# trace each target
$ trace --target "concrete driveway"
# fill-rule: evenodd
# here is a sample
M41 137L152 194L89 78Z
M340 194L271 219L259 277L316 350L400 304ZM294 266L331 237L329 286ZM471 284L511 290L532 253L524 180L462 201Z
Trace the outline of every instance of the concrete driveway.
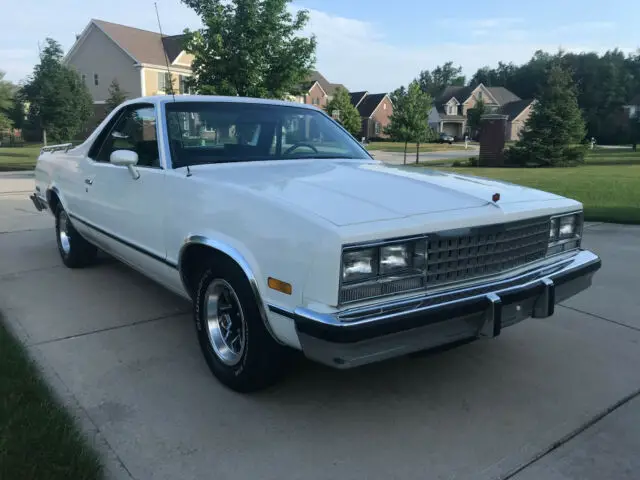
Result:
M336 371L301 360L286 381L270 391L246 397L223 388L210 374L198 349L188 304L124 266L107 258L93 268L75 271L64 268L57 255L51 215L36 214L26 197L33 184L27 175L2 176L0 186L0 308L59 393L77 415L92 440L102 452L113 478L158 479L422 479L636 479L640 470L640 372L640 296L638 290L640 255L640 228L601 224L587 227L584 243L602 256L604 265L590 290L559 307L553 318L527 321L505 330L499 338L474 343L448 352L399 359L350 371Z

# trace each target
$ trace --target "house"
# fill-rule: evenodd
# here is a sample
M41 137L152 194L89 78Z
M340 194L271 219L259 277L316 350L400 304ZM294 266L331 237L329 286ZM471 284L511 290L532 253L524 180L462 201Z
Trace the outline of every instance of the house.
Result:
M115 78L129 98L169 93L172 84L175 94L188 92L184 82L191 74L192 55L185 52L182 46L184 35L165 36L158 33L99 20L92 19L80 35L78 35L76 41L64 58L64 63L75 68L87 86L94 101L96 114L109 96L109 86ZM170 73L167 67L167 62L170 67Z
M291 97L291 100L299 103L314 105L320 108L326 107L327 103L332 100L337 88L345 88L343 84L329 82L322 74L316 71L313 71L305 83L301 86L304 93L298 96Z
M474 108L478 101L483 101L485 108L485 113L497 113L507 115L507 130L504 135L507 141L516 140L520 133L530 113L532 100L523 100L504 87L486 87L482 84L475 86L449 86L435 99L434 106L429 115L429 125L438 132L443 132L460 139L469 134L468 119L469 110Z
M355 106L359 113L362 121L362 128L359 137L368 140L375 138L384 138L388 136L384 132L385 127L390 124L390 117L393 111L393 105L388 94L384 93L374 94L370 94L366 91L350 92L351 103Z
M626 112L627 112L628 116L628 118L633 118L637 115L640 115L640 94L639 94L632 98L632 99L628 104L623 107Z

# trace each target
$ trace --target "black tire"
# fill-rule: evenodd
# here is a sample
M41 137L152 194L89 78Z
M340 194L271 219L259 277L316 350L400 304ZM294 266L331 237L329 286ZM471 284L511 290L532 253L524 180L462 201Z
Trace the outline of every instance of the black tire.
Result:
M56 210L55 219L55 226L57 245L63 264L69 268L80 268L88 266L94 263L97 255L97 248L81 236L73 226L66 212L60 204Z
M289 364L290 350L277 343L265 327L252 289L241 268L228 258L219 258L211 267L206 269L200 279L194 304L194 316L198 340L203 354L211 371L220 382L232 390L243 393L258 391L272 386L283 377ZM238 301L239 311L228 315L227 319L232 316L243 319L236 322L244 328L242 352L234 353L233 363L224 360L216 350L214 338L215 334L211 332L207 317L210 289L231 287L233 292L231 297ZM224 317L218 310L214 315L219 319ZM223 349L228 344L225 339ZM218 336L218 345L221 340Z

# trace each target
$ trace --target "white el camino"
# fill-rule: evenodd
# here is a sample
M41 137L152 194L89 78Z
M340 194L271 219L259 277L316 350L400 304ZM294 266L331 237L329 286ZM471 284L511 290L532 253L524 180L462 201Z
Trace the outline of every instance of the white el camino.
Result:
M529 317L542 318L553 315L554 305L589 287L602 262L597 255L581 248L583 209L579 202L546 192L482 178L410 168L395 168L378 162L336 122L316 107L286 102L231 97L165 96L131 99L114 110L80 146L62 145L43 148L37 163L35 191L31 198L37 210L49 210L55 217L57 246L63 263L71 269L91 265L99 248L192 302L197 336L209 368L223 384L246 393L269 386L282 377L295 349L316 361L338 368L348 368L435 347L499 335L502 329Z

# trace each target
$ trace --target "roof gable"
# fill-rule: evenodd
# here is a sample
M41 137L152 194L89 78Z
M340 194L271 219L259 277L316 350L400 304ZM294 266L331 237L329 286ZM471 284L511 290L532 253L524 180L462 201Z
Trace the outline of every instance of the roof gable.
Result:
M185 35L164 36L158 33L95 19L90 22L95 25L101 30L115 43L132 57L136 62L140 63L164 66L168 60L170 64L178 57L183 50L182 45Z
M317 71L313 70L307 80L310 84L310 89L314 82L318 82L321 87L327 95L332 96L334 95L337 88L345 88L344 85L330 82L321 74Z
M370 117L375 111L387 95L385 92L380 94L367 94L360 102L357 107L359 113L361 117Z
M499 111L502 114L508 116L508 120L512 121L516 118L527 108L532 104L533 100L529 99L524 100L520 99L519 100L507 103L502 106Z
M359 92L351 92L350 94L351 104L356 107L358 107L358 106L366 96L368 92L366 91L363 91Z

